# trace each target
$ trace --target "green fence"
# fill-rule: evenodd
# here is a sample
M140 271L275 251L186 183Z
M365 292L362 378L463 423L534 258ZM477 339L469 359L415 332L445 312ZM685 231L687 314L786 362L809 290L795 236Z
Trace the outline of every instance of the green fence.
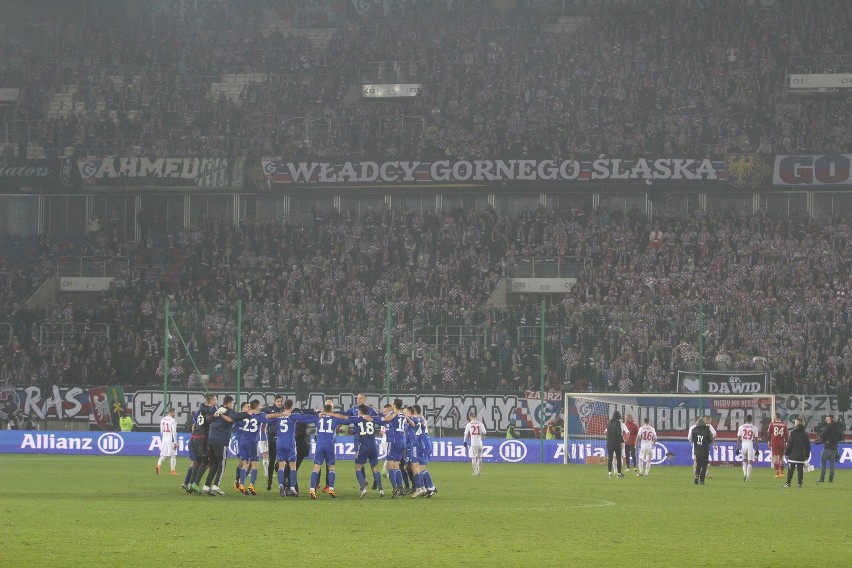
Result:
M818 310L762 308L738 310L697 303L688 310L657 304L572 305L560 302L527 304L502 307L465 308L449 303L441 306L422 303L396 302L367 309L341 305L295 310L269 302L243 302L183 303L174 300L166 309L169 318L164 387L210 387L246 390L382 392L513 393L528 390L619 392L674 392L676 370L772 370L777 391L795 392L795 383L811 379L812 370L794 368L793 361L805 351L804 329L820 321L832 321L833 315ZM824 334L816 336L827 345L841 349L842 331L825 325ZM814 380L832 381L831 372Z

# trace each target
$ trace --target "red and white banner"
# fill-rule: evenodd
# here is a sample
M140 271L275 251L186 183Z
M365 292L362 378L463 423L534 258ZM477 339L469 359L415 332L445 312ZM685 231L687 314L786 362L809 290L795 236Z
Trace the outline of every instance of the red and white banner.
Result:
M773 176L773 186L804 187L848 186L852 185L852 172L849 167L852 160L852 154L827 154L819 155L810 154L806 155L776 155Z

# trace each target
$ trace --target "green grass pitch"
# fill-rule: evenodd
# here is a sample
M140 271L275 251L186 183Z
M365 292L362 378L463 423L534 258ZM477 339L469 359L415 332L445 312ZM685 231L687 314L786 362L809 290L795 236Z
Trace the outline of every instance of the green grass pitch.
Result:
M4 543L0 549L0 566L194 566L209 563L224 566L274 566L280 563L402 563L420 566L577 566L604 565L643 566L842 566L848 558L852 474L840 469L833 484L816 484L817 472L806 474L803 489L784 489L768 468L757 468L750 483L743 483L741 469L714 467L706 486L695 486L688 468L656 465L648 478L608 479L604 466L483 465L482 477L473 477L468 463L434 463L429 466L440 492L432 499L380 499L376 491L359 501L352 462L338 462L337 497L283 499L265 489L265 478L259 478L260 495L248 498L230 488L224 497L192 496L179 489L188 460L179 460L180 476L154 475L155 458L2 455L0 459L0 515ZM304 492L310 474L307 462L299 473ZM233 470L230 466L225 478L230 483Z

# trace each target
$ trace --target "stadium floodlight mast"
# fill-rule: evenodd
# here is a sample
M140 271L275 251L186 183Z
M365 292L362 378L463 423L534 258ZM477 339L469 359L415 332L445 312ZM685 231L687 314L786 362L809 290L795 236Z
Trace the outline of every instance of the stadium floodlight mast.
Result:
M563 463L598 463L597 459L589 460L588 450L605 444L605 431L608 421L616 410L623 416L630 413L639 425L646 416L656 430L660 440L686 440L688 430L698 417L709 413L717 424L718 440L736 441L737 426L744 422L746 415L753 415L754 424L760 428L772 420L776 409L776 400L774 394L669 394L587 393L565 392L563 396L563 434L564 452Z

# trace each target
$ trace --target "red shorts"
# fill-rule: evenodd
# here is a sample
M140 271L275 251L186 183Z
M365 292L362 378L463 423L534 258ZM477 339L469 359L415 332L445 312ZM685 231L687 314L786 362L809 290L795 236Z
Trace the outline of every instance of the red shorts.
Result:
M782 456L784 452L785 447L783 446L779 446L781 447L772 447L771 450L771 454L774 456Z

